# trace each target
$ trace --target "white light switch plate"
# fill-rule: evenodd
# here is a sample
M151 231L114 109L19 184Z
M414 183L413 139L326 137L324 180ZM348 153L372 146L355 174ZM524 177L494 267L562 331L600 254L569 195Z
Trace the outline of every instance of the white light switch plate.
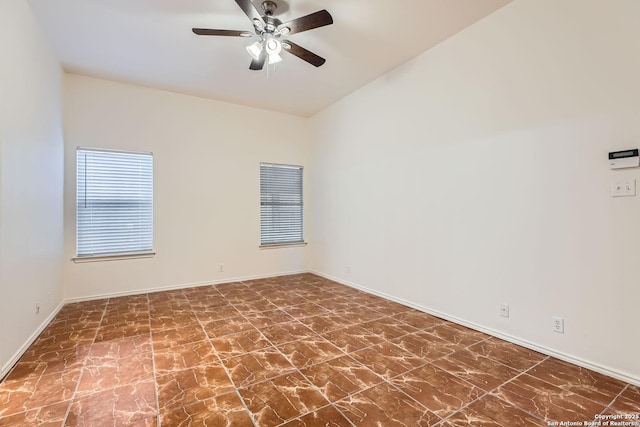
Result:
M611 183L611 197L631 197L636 195L636 179L628 179L626 180L613 180Z

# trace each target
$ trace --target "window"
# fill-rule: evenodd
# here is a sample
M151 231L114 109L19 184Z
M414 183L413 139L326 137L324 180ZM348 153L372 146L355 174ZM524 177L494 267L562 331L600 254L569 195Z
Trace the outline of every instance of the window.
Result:
M77 257L86 257L151 253L153 244L153 157L151 153L123 152L77 148Z
M269 245L303 243L303 167L299 166L281 165L260 163L261 245Z

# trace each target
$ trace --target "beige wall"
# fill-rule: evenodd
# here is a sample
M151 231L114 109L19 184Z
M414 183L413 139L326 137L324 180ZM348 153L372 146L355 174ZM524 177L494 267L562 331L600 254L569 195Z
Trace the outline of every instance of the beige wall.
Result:
M0 6L0 378L4 375L62 302L61 263L63 230L63 155L61 90L62 70L46 42L26 2L22 1L1 1ZM36 314L36 304L40 304L40 312Z
M608 168L607 152L640 146L640 2L633 0L598 1L594 0L518 0L323 111L312 120L317 139L311 154L313 194L310 201L313 218L310 243L312 270L381 293L480 328L640 383L640 342L637 328L640 252L640 197L612 198L609 194L611 180L623 177L640 180L639 169L613 171ZM565 334L553 333L551 316L565 317ZM511 318L499 317L499 304L510 304Z
M259 250L259 162L270 162L308 166L308 141L305 119L194 97L70 74L65 79L65 244L64 277L67 298L75 299L213 282L307 270L306 247ZM75 151L77 146L154 152L154 245L157 255L153 258L84 263L75 263L71 260L75 255ZM224 272L219 272L219 264L224 264Z

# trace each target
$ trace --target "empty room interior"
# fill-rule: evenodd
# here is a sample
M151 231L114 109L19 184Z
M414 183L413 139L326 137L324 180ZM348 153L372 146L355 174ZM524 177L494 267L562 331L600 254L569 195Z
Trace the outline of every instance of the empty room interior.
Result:
M0 426L463 426L640 425L640 162L640 0L352 0L348 1L172 0L1 0L0 13Z

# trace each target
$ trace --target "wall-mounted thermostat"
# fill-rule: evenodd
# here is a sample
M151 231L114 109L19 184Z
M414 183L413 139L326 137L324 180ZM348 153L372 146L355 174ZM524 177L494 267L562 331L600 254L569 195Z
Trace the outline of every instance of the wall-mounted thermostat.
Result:
M613 152L609 152L609 162L611 169L617 169L639 167L640 165L640 158L638 149L632 149L628 150Z

